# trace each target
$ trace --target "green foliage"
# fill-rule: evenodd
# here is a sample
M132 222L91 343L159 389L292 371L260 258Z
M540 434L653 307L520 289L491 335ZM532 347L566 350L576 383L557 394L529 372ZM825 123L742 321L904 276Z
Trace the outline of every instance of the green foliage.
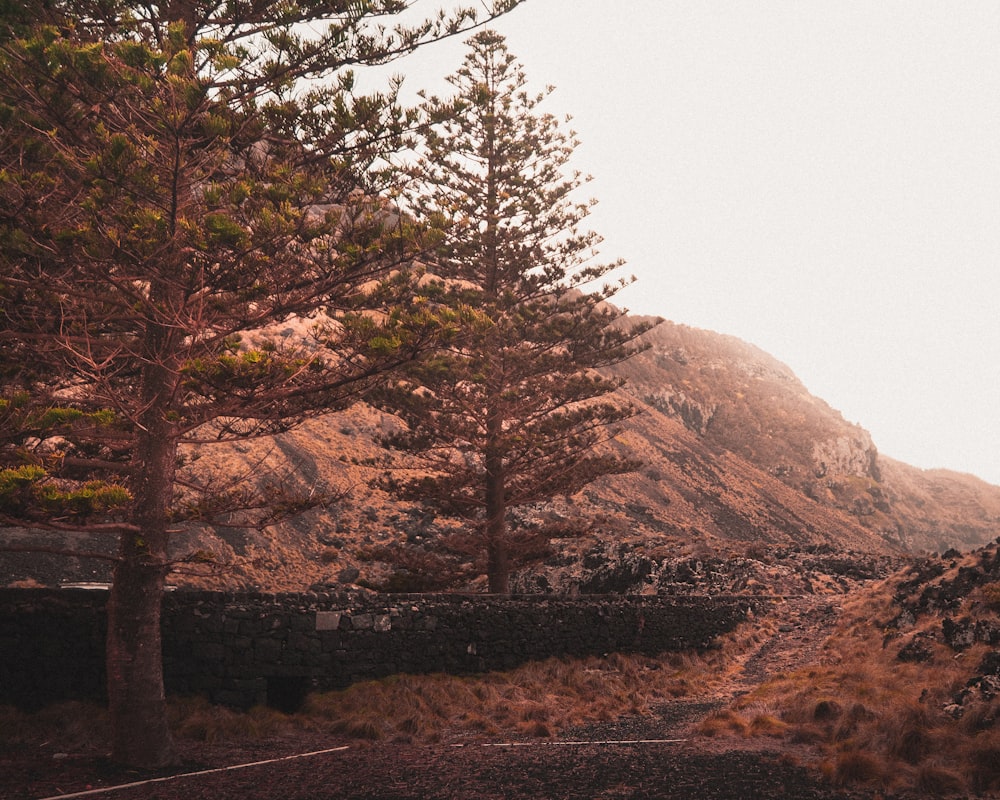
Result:
M123 486L95 481L89 481L79 488L63 491L52 485L45 485L39 488L38 497L43 507L52 514L86 517L94 514L107 512L127 505L132 498L128 490Z
M17 468L0 470L0 502L5 507L13 503L16 498L29 488L46 477L47 473L42 467L35 465L25 465Z
M12 462L27 441L40 459L71 455L76 473L59 480L86 481L80 460L128 465L135 453L161 445L174 449L190 433L223 418L212 435L227 438L277 433L312 413L351 404L382 371L411 358L445 328L425 311L405 312L407 226L386 227L392 208L371 191L384 176L385 156L403 145L408 116L393 93L356 97L346 75L292 96L291 88L351 63L383 60L470 22L466 13L412 29L378 30L371 21L400 9L384 0L315 27L313 40L296 23L317 21L308 7L242 7L219 17L212 8L198 8L183 23L166 7L140 15L77 17L70 7L0 15L0 29L9 33L0 50L0 123L5 144L0 171L0 260L0 316L8 333L0 366L4 442L0 465ZM308 341L269 340L260 330L295 315L318 318L328 314L324 335ZM398 278L373 295L358 294L358 285L379 280L393 268ZM263 26L274 34L258 41L246 32ZM87 508L83 494L71 502ZM355 322L368 315L364 331Z
M7 441L12 447L10 455L15 458L21 458L19 449L28 438L43 442L52 438L64 439L80 431L92 431L111 428L120 422L119 416L111 409L82 410L78 408L41 403L28 392L15 392L6 398L0 397L0 428L5 432L0 437L0 442Z
M473 24L474 13L462 9L410 26L385 24L410 5L394 0L353 3L137 3L97 0L70 3L27 0L24 9L0 4L0 361L0 470L4 470L3 523L118 531L120 548L108 627L108 653L135 653L116 662L110 700L114 757L137 766L158 767L170 758L169 737L156 691L123 691L133 679L154 687L161 670L154 642L135 642L157 628L134 612L163 588L172 522L211 508L264 524L320 501L253 486L223 493L241 507L212 503L213 484L177 465L181 444L278 434L311 415L352 405L384 374L430 347L444 327L423 309L406 312L410 263L418 245L390 201L381 196L415 116L397 103L398 84L366 96L355 93L348 67L385 62ZM317 322L316 334L287 340L275 330L295 317ZM370 317L364 336L350 318ZM511 9L518 0L501 0L492 12ZM25 460L44 466L44 475L24 468Z
M451 81L457 92L453 100L428 99L422 109L426 126L421 160L413 170L412 205L434 256L419 295L426 305L452 309L459 328L450 347L411 366L404 379L384 391L377 402L405 419L407 430L387 438L385 444L417 454L428 473L409 480L385 480L382 485L406 499L426 500L464 521L479 534L480 568L489 574L491 591L505 591L509 570L521 561L545 556L537 533L512 530L507 511L577 491L599 476L633 469L635 465L604 448L621 422L636 413L628 402L610 397L621 384L595 371L623 360L641 348L634 340L650 326L619 324L623 313L603 303L617 291L614 285L587 292L588 285L620 266L592 262L599 236L580 230L591 204L572 199L583 179L566 167L575 143L552 116L536 110L545 95L527 95L524 76L500 35L487 30L470 39L470 53ZM413 555L398 554L395 560L412 572Z
M55 481L44 467L34 464L28 464L19 467L0 470L0 512L13 515L21 515L26 519L31 519L32 515L38 513L60 517L87 518L95 514L103 514L126 506L133 500L130 493L124 486L100 481L89 481L78 487L65 488Z

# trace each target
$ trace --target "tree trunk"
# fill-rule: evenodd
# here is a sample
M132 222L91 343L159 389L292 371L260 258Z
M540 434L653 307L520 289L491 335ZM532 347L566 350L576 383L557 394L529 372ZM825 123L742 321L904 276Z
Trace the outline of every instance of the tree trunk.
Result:
M506 544L502 537L491 538L487 545L487 567L488 591L493 594L509 594L509 580L510 574L509 557Z
M485 488L485 502L486 512L485 533L487 556L488 592L496 594L508 594L510 569L506 527L506 490L503 460L499 447L502 429L502 415L497 407L488 410L487 419L487 433L488 441L485 458L486 483Z
M134 476L132 520L140 532L122 535L108 606L107 661L107 680L113 761L139 768L158 768L175 761L174 747L167 721L162 661L161 602L168 565L168 513L171 505L178 439L172 425L165 418L163 399L172 391L172 370L155 363L146 367L143 397L148 399L133 459Z
M486 540L488 591L495 594L509 594L510 565L506 529L506 478L500 445L503 435L503 414L495 398L487 411L485 459L486 483L485 490L486 522L485 536ZM499 160L496 151L496 117L493 98L490 94L490 107L485 117L485 141L487 157L486 194L486 228L483 234L485 273L484 289L491 300L496 300L500 285L498 242L499 208L498 178ZM498 350L490 354L489 361L494 369L502 370L503 361ZM498 397L505 383L500 379L494 388L493 397ZM487 341L487 349L493 349L495 343Z
M172 738L167 723L162 664L160 618L164 570L140 557L124 558L116 567L108 605L107 662L107 682L112 740L112 760L129 766L150 769L166 766L175 760ZM126 549L133 549L133 542Z

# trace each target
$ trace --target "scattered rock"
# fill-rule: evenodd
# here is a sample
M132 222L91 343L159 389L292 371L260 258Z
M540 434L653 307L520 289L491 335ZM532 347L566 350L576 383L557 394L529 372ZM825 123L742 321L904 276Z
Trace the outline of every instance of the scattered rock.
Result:
M925 636L917 635L901 648L896 658L900 661L911 663L921 663L930 660L933 655L933 652Z
M360 572L358 568L354 567L347 567L339 572L337 576L337 582L341 584L354 584L360 576Z
M942 623L942 630L945 642L953 649L959 651L966 649L974 644L976 640L974 623L967 616L956 622L951 617L946 617Z

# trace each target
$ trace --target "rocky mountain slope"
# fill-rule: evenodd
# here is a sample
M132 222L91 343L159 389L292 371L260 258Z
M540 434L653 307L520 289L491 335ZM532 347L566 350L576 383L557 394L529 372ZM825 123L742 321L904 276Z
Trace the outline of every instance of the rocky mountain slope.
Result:
M732 337L665 322L647 335L651 349L620 367L618 372L629 380L628 391L664 416L679 421L712 454L739 458L826 510L837 512L882 541L914 551L977 547L1000 534L1000 489L972 476L943 470L923 471L881 455L867 430L848 422L819 398L813 397L788 368L760 349Z
M532 517L585 530L585 535L556 541L552 560L516 578L514 587L526 590L654 590L690 568L683 566L755 558L757 566L742 570L743 582L783 583L773 554L853 554L861 558L979 546L1000 534L1000 488L966 475L942 471L922 471L880 455L869 434L811 394L787 367L754 346L733 338L664 321L646 335L651 347L615 370L628 380L625 390L643 410L611 445L645 463L636 474L603 478L571 498L561 498L531 511ZM380 452L372 438L398 422L363 405L350 411L310 421L298 429L270 440L192 451L186 455L203 475L287 474L286 480L308 488L332 488L344 494L338 501L266 530L189 527L175 537L178 557L192 550L211 551L228 566L216 583L294 590L316 583L384 581L391 569L365 557L373 546L398 541L416 543L448 526L429 507L395 502L369 484L377 471L364 464ZM99 579L107 574L106 563L90 560L65 561L62 557L0 553L0 582ZM92 538L72 545L88 551L110 546ZM40 535L55 548L68 544L52 534ZM0 531L0 537L21 538L24 532Z

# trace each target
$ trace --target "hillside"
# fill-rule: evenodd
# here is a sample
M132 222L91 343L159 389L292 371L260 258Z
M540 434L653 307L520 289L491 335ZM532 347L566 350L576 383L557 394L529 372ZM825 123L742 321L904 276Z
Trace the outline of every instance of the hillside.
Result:
M664 321L646 335L651 348L616 369L628 382L625 389L643 409L612 445L645 464L637 474L603 478L572 498L561 498L533 510L530 516L584 531L584 535L556 541L551 560L516 579L519 590L652 590L675 581L682 564L755 558L740 583L714 589L743 589L749 580L778 589L795 567L764 563L776 554L819 553L880 557L906 552L974 548L996 537L1000 528L1000 488L960 473L918 470L879 454L869 434L810 393L787 367L754 346L733 338ZM294 590L316 583L365 582L379 586L392 570L365 557L372 546L400 541L416 543L448 527L430 508L395 502L369 485L377 470L364 464L380 453L372 437L397 421L363 405L348 412L324 417L270 440L190 451L185 455L201 475L286 474L287 481L342 493L340 500L267 530L187 527L174 538L178 557L193 550L211 551L228 566L211 584ZM101 580L107 577L107 562L50 555L0 553L0 585L16 581ZM110 544L88 536L68 542L60 535L31 533L51 547L110 552ZM0 536L23 540L27 532L6 530Z
M850 423L822 400L811 395L787 366L753 346L732 337L665 322L646 335L652 348L619 368L619 373L628 379L628 391L654 409L683 424L712 454L736 456L826 510L837 512L865 530L872 546L872 537L914 551L977 547L995 537L1000 529L1000 489L972 476L943 470L923 471L881 455L867 430ZM796 506L803 514L808 505L799 498Z

